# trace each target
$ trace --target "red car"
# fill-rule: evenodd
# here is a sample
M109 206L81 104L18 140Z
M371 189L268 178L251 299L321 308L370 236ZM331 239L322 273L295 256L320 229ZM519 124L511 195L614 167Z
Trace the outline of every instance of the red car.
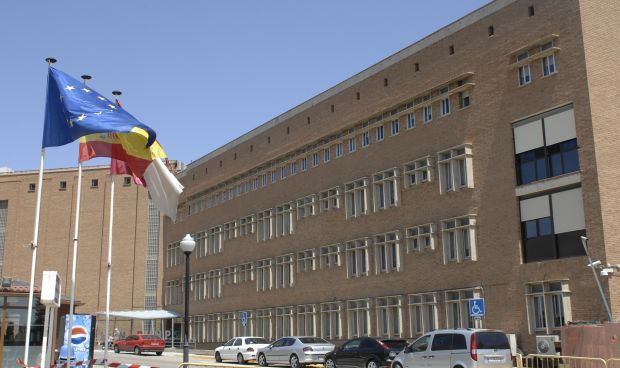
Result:
M128 336L124 339L116 340L113 343L115 353L119 353L122 351L132 351L136 354L140 355L144 352L154 352L158 355L162 355L165 347L165 342L161 337L149 334L137 334Z

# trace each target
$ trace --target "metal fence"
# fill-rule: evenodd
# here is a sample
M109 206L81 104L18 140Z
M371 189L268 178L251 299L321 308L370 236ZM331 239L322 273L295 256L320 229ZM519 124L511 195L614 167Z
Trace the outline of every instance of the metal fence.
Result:
M552 355L546 355L533 354L525 356L518 355L516 359L516 364L517 368L608 368L608 361L600 358L581 357ZM620 368L620 360L618 360L618 365L614 368ZM613 361L617 359L609 359Z

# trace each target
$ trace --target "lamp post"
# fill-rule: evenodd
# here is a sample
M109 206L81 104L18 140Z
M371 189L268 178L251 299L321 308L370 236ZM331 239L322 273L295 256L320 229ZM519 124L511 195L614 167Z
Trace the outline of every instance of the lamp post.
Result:
M191 254L195 247L196 243L190 234L186 234L186 235L179 244L186 257L185 258L186 269L185 276L185 301L184 324L183 341L184 339L183 348L183 363L189 362L189 341L188 337L189 323L189 297L190 287L189 283L190 279L190 267L189 263Z
M587 244L588 238L585 236L581 236L581 241L587 257L589 262L589 266L591 267L599 292L608 316L608 320L612 323L612 314L600 281L594 264L590 256L588 251Z

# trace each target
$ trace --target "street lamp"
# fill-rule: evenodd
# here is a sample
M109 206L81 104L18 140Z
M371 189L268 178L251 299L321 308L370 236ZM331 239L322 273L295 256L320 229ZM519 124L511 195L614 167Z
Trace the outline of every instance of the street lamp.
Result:
M186 235L179 244L186 257L185 258L186 269L185 276L185 301L184 324L184 332L183 359L183 363L189 362L189 341L188 337L189 325L189 300L190 284L189 286L190 278L190 255L193 251L195 247L196 243L190 234L186 234Z
M581 241L585 252L589 262L589 266L591 267L595 280L599 290L600 294L602 300L608 316L608 320L612 323L612 316L610 308L605 295L598 275L596 271L596 262L593 262L589 254L587 245L588 239L586 236L581 236ZM597 261L599 265L601 261Z

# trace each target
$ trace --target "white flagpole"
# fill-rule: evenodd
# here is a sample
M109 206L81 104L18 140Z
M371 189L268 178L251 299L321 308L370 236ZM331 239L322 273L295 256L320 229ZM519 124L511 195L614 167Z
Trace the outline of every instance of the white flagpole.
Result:
M27 319L26 334L24 354L24 361L27 366L28 362L29 348L30 342L34 293L34 287L36 268L38 241L38 235L41 205L42 185L44 166L45 149L42 147L40 157L40 166L39 170L37 194L35 214L35 218L33 240L31 246L32 250L31 273L29 288L29 295ZM57 62L54 58L49 57L44 60L48 63L48 67ZM49 75L47 83L49 84Z
M72 271L71 282L70 305L69 322L67 336L67 357L68 367L72 367L74 365L71 361L72 353L72 340L71 342L72 334L75 299L76 270L77 266L78 250L79 219L80 215L81 194L82 174L82 163L78 161L78 177L77 190L76 213L74 229L73 248ZM87 80L90 80L92 77L88 75L82 75L81 77L85 85Z
M72 272L71 281L70 306L69 321L67 335L67 358L68 366L72 367L73 365L71 361L72 353L72 342L71 342L73 322L74 310L75 294L76 272L77 263L79 219L80 213L81 188L82 178L82 163L78 162L78 178L77 191L76 212L74 233L73 246Z

